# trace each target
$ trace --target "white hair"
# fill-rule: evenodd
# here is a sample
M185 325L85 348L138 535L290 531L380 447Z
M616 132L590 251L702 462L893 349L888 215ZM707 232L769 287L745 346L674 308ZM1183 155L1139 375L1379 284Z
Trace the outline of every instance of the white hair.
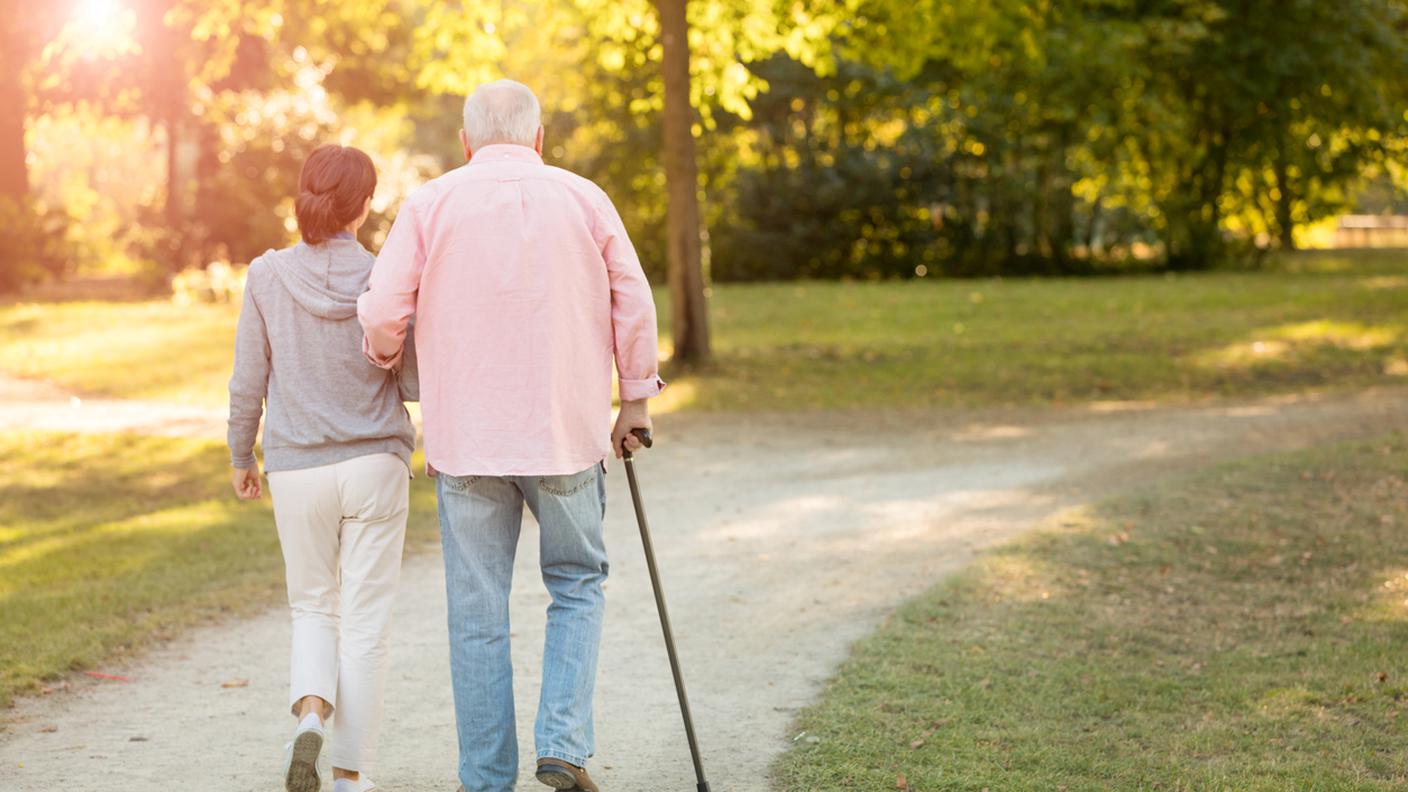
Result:
M528 87L515 81L504 79L480 85L466 100L463 112L464 128L471 150L494 144L512 144L534 146L541 123L541 113L538 99Z

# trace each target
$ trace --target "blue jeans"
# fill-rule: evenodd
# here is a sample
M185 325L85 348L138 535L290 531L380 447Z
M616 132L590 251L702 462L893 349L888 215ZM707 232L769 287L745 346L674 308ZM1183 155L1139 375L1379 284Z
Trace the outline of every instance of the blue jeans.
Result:
M446 577L452 679L460 755L459 776L466 792L511 792L518 776L518 749L510 652L509 595L524 503L539 523L541 576L552 598L547 614L540 701L534 732L538 757L554 757L582 767L594 752L592 704L604 610L602 585L609 573L602 528L605 504L603 469L600 463L575 474L555 476L437 476L437 492Z

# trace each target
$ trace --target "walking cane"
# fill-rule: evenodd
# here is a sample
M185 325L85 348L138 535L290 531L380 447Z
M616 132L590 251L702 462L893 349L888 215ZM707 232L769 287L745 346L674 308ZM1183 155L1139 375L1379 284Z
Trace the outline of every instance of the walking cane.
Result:
M696 777L698 792L709 792L696 739L692 718L665 602L650 534L640 495L630 450L623 446L623 458L654 594L671 668ZM647 449L654 443L650 430L635 428L632 432Z

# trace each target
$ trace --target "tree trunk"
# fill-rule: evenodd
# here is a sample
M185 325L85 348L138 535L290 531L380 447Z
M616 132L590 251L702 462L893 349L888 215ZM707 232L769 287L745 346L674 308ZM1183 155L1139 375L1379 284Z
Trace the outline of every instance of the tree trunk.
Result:
M0 54L0 107L6 108L4 112L0 112L0 197L18 200L28 195L29 185L26 162L25 137L25 123L28 105L21 80L22 64L14 62L10 57Z
M1286 251L1294 251L1296 247L1294 232L1293 197L1290 181L1287 159L1289 151L1284 140L1279 147L1275 161L1274 169L1278 192L1275 208L1276 223L1279 234L1281 248Z
M1084 234L1084 244L1089 258L1096 258L1103 254L1102 246L1097 246L1097 237L1099 231L1103 205L1103 196L1097 195L1091 207Z
M686 0L656 0L661 25L662 67L664 85L663 150L667 189L667 249L668 281L672 308L673 360L688 364L704 362L711 355L702 267L701 228L698 200L698 173L692 128L694 115L690 99L690 77Z
M175 229L180 226L182 218L182 181L180 165L180 139L178 123L173 115L168 115L163 121L166 139L166 191L163 204L163 213L168 229Z

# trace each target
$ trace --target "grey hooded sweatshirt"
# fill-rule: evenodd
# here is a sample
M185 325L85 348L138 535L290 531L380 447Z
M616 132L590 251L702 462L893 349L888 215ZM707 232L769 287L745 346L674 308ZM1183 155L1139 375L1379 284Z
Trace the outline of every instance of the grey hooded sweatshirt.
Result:
M246 468L254 465L253 449L264 402L268 402L263 444L266 471L272 472L321 466L376 453L394 453L409 464L416 436L402 398L398 373L377 368L362 353L363 332L357 318L357 297L366 290L374 257L348 235L314 246L303 243L259 257L250 265L237 329L234 370L229 384L230 402L228 439L233 467ZM414 390L413 371L408 376L407 388ZM414 360L413 350L407 349L406 359Z

